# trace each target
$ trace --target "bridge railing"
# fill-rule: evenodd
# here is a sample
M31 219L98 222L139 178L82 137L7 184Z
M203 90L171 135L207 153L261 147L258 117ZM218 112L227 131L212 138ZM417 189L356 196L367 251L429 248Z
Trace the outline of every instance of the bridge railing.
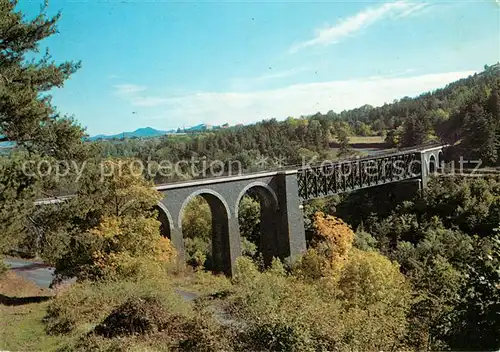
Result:
M299 191L299 196L302 200L306 200L323 197L389 183L418 178L421 174L420 152L416 150L413 150L372 157L338 161L333 163L325 163L319 166L312 166L298 170L297 174Z

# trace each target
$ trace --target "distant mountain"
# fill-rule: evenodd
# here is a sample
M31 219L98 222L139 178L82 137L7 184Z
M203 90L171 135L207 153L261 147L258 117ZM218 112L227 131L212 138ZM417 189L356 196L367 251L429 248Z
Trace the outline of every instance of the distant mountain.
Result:
M87 138L91 141L102 140L107 140L127 138L145 138L162 136L166 134L187 133L198 133L207 131L211 131L228 128L230 127L228 123L226 123L220 126L218 125L212 125L203 123L195 126L183 129L173 129L165 131L161 130L157 130L153 128L149 127L144 128L140 128L132 132L125 132L113 135L105 135L101 134ZM241 123L235 126L243 126Z
M207 124L201 124L185 129L184 131L188 133L208 131L210 130L219 128L219 126L215 126Z
M164 135L168 133L174 133L175 130L164 131L155 129L150 127L140 128L132 132L125 132L113 135L98 135L87 138L92 141L104 139L105 140L115 139L128 138L141 138L156 137Z

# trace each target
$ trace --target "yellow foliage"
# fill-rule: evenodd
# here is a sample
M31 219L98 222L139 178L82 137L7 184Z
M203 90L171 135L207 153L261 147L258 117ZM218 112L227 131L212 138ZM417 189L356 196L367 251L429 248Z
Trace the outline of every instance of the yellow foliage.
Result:
M294 270L294 274L298 277L314 282L323 278L332 276L332 270L331 263L325 259L325 257L319 253L316 249L310 248L301 258L299 262L295 265Z
M316 247L321 247L321 245L326 246L325 253L331 264L333 266L341 265L346 258L352 246L354 238L354 233L349 225L348 225L340 219L330 215L325 214L321 212L317 212L314 216L313 226L314 228L314 240L316 244Z
M94 221L99 224L83 232L75 246L70 246L70 250L57 266L58 275L75 275L80 279L93 279L129 277L146 272L148 267L157 268L174 259L176 253L169 240L161 236L160 223L156 218L156 213L153 208L163 196L152 187L152 183L144 180L141 165L132 159L109 159L100 164L95 164L82 179L79 192L73 200L82 212L82 218Z
M176 252L171 242L168 238L164 237L160 237L156 244L155 249L155 253L156 251L155 257L159 260L165 262L171 262L176 256Z
M155 219L142 216L137 217L123 216L111 216L103 218L98 226L88 232L90 243L95 243L91 249L94 267L101 277L129 277L133 276L149 267L158 266L164 263L172 261L175 257L176 253L169 239L162 237L159 232L159 222Z
M149 210L153 207L160 201L162 197L161 193L155 190L152 183L143 178L142 169L136 159L107 159L100 165L101 177L104 176L102 192L99 196L100 205L104 214L117 216L142 214L144 211Z
M338 279L344 264L352 247L354 237L354 233L350 227L340 219L330 215L327 215L321 212L316 212L313 219L314 236L311 248L303 255L300 261L295 267L295 274L304 279L315 281L321 278Z
M388 258L374 251L364 251L354 248L350 252L347 260L341 272L340 278L338 283L344 299L349 303L364 307L384 302L388 306L394 307L404 305L409 301L410 290L404 275L400 272L399 265L390 261Z

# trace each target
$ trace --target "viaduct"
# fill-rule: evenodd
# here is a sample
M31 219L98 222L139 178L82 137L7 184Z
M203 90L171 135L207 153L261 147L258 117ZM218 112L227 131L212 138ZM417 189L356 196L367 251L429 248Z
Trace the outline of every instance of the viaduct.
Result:
M163 234L170 239L182 258L184 253L182 226L183 209L196 196L202 196L210 206L212 214L212 252L214 269L231 275L236 258L241 255L241 245L238 218L238 209L241 198L246 194L256 196L261 204L260 247L265 262L269 263L273 257L288 258L292 261L306 250L302 203L309 200L405 180L420 180L420 186L425 187L430 175L441 165L443 157L443 146L418 148L380 156L326 163L294 170L267 172L235 176L231 176L160 185L155 188L164 194L164 198L158 205Z
M212 255L214 271L232 275L236 258L241 255L241 243L238 219L239 202L246 193L257 197L261 205L261 227L259 248L262 252L264 260L267 264L275 257L292 261L306 250L306 244L302 206L305 201L391 183L412 180L418 182L421 188L425 187L431 174L442 165L444 145L436 145L402 150L395 153L325 163L296 169L202 179L155 186L164 196L158 205L159 219L162 224L162 234L171 240L180 257L184 259L184 244L182 230L182 222L183 210L194 197L201 196L206 200L210 207L212 215ZM54 200L39 200L38 204L50 203Z

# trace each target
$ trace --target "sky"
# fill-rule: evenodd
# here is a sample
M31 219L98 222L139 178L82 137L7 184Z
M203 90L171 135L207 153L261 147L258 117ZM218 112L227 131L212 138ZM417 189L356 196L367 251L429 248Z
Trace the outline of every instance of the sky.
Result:
M332 110L337 112L367 104L378 106L406 96L415 96L482 70L485 64L492 65L500 60L500 4L498 0L416 2L403 0L389 1L230 1L49 0L48 15L60 12L59 33L41 42L41 49L48 47L56 63L71 60L82 62L82 68L69 79L62 88L53 91L53 102L62 113L74 116L90 135L118 133L148 126L164 130L206 123L211 125L249 123L271 118L282 119ZM44 0L20 0L18 7L29 18L37 14Z

